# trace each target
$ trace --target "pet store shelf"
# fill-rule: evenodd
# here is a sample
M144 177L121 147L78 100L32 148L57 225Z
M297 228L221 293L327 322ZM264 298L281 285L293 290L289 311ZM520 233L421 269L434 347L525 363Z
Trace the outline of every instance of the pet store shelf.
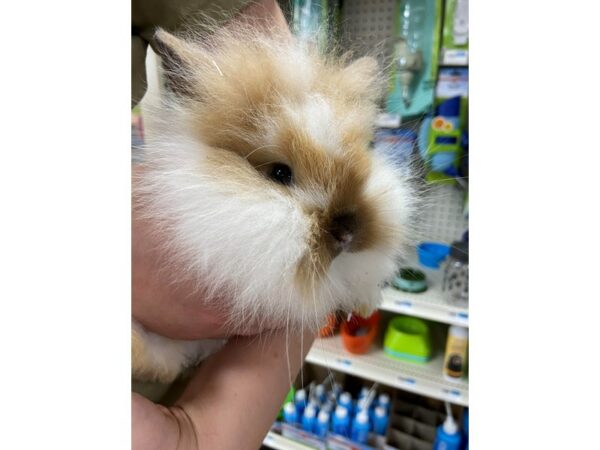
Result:
M419 269L425 271L428 282L428 290L422 293L415 294L402 291L391 286L384 288L382 292L383 302L379 309L413 316L444 323L468 327L468 309L466 305L463 307L451 304L444 298L441 287L442 283L442 275L441 271L431 270L426 270L421 267Z
M263 445L271 448L277 450L311 450L312 448L300 443L285 437L270 430L269 432L263 441Z
M431 361L423 365L395 360L385 355L383 349L374 347L369 353L362 355L355 355L346 351L339 336L317 339L313 345L306 359L307 362L327 367L331 369L381 383L392 387L468 407L468 380L449 381L442 376L443 358L443 353L437 354Z

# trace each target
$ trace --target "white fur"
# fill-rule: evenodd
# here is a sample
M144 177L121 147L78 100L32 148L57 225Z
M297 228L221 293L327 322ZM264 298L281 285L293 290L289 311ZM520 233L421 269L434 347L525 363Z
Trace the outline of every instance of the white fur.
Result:
M139 338L144 340L145 344L144 348L146 352L145 357L152 365L160 371L175 373L180 372L185 368L196 364L221 348L226 341L219 339L191 340L187 341L170 339L146 330L136 321L132 319L132 327L134 332L138 333Z
M307 96L305 102L298 104L289 104L285 109L286 113L297 124L298 128L303 129L311 137L313 141L332 156L343 156L343 150L338 130L339 130L338 123L336 123L333 110L329 102L320 95L315 94Z
M386 225L398 229L396 245L389 248L375 248L357 253L342 253L334 259L323 280L315 289L312 298L304 299L294 282L298 262L308 249L309 221L298 204L275 187L265 187L265 183L241 186L234 177L228 177L226 169L217 173L203 169L203 161L211 152L194 132L185 107L150 94L144 106L147 147L145 156L149 170L135 189L144 196L144 212L163 222L168 240L163 243L175 256L183 277L191 277L213 294L222 294L231 301L220 306L228 312L232 326L265 322L292 327L308 325L315 329L321 326L326 314L337 309L350 311L362 304L376 305L380 298L380 284L394 273L402 245L408 242L411 218L415 208L415 197L402 175L385 162L374 155L373 169L364 193L378 205L378 212ZM326 99L308 94L304 102L298 107L291 107L287 110L310 135L333 155L339 154L341 146L333 113ZM147 334L159 363L182 367L213 345L190 343L180 344L157 335ZM323 207L328 203L328 193L316 185L312 191L297 194ZM311 68L303 68L307 77ZM262 139L269 139L266 131Z

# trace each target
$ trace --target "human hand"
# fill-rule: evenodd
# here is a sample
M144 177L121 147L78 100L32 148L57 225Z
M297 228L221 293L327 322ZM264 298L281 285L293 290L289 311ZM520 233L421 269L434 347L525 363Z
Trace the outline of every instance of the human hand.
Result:
M274 420L286 394L297 375L314 338L310 333L288 333L283 329L256 338L244 337L231 339L223 350L207 359L197 370L180 399L171 408L156 404L137 394L132 393L132 449L143 450L249 449L254 450L259 447Z

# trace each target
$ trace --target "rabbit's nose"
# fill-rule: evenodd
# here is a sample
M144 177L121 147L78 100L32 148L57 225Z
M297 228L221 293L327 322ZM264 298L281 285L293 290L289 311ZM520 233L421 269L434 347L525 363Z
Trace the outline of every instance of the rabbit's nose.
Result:
M348 250L356 232L357 224L356 214L350 213L336 215L332 218L329 231L342 248L342 250Z

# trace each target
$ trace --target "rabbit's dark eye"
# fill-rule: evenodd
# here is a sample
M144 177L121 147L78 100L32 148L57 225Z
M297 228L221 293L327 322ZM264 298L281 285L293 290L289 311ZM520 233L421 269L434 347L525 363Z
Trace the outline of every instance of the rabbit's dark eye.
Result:
M292 171L290 167L284 164L277 163L273 165L269 174L270 178L279 183L285 185L291 184L292 180Z

